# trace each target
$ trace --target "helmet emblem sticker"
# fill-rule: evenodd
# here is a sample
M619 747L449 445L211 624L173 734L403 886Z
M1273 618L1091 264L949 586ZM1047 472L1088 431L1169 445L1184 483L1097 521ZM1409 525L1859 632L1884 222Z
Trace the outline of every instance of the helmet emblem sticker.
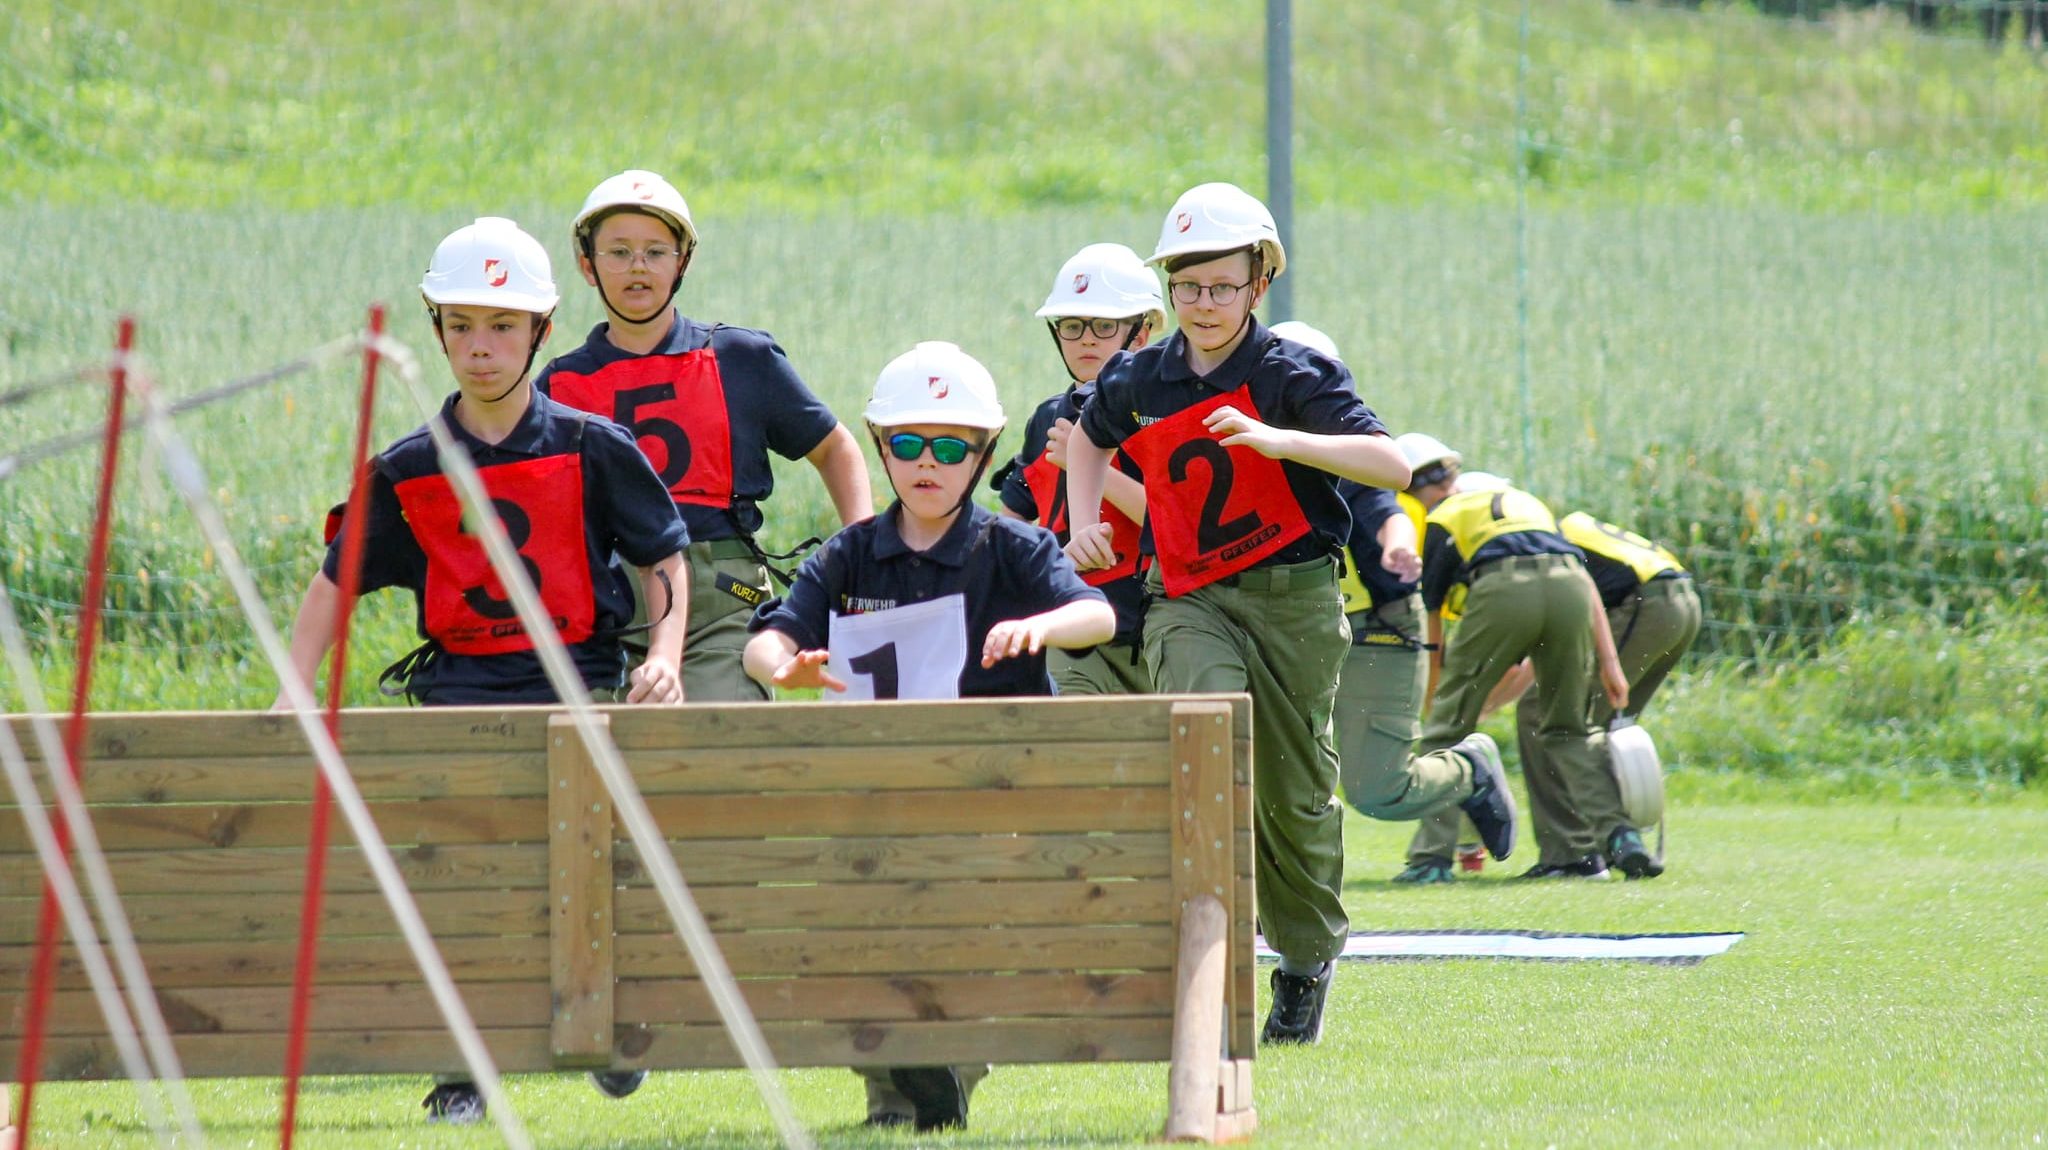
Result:
M1090 276L1086 273L1077 273L1073 279L1073 289L1076 294L1085 294L1090 284Z
M1190 213L1186 212L1181 212L1176 215L1175 223L1177 230L1182 233L1188 232L1192 225L1192 217Z
M509 280L509 271L499 259L485 259L483 267L483 275L488 285L492 287L503 287Z
M950 384L943 376L928 376L928 388L932 396L937 399L944 399L949 394Z

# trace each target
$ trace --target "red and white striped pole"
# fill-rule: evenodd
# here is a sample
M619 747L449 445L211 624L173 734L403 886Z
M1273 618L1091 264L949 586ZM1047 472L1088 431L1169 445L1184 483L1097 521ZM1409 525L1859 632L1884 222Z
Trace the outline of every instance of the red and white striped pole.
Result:
M132 350L135 324L132 316L122 316L117 327L116 355L110 370L110 399L85 590L80 607L79 635L71 714L64 741L65 764L74 780L80 779L86 729L86 719L105 582L116 471L125 415L129 355ZM29 996L17 1073L21 1089L17 1142L19 1150L28 1150L32 1131L33 1107L54 975L59 909L52 884L45 879L38 922L37 946L28 991ZM70 830L60 813L54 821L60 852L69 860Z
M325 723L330 736L340 743L339 712L343 698L352 612L358 592L367 507L369 442L372 429L377 373L380 360L377 345L385 330L385 311L382 304L371 305L349 492L342 528L336 631L327 687ZM300 1082L304 1066L312 986L316 971L318 936L324 898L324 870L327 859L332 793L323 774L316 771L301 919L285 1066L284 1096L280 1124L280 1149L292 1150Z

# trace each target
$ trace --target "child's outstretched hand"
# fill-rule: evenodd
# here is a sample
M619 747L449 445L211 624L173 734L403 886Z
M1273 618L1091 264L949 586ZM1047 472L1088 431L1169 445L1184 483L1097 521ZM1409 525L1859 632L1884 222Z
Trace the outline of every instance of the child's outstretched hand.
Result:
M627 703L680 704L685 700L679 666L672 661L650 657L630 673Z
M1063 550L1079 571L1087 571L1108 568L1116 564L1118 557L1112 546L1113 527L1107 523L1098 523L1073 535Z
M1075 426L1072 420L1060 417L1048 430L1044 456L1061 470L1066 470L1068 465L1067 444Z
M1381 562L1383 568L1404 582L1414 582L1420 579L1423 564L1414 549L1404 546L1397 546L1383 552Z
M829 650L800 650L774 672L771 682L774 687L789 689L826 689L842 692L847 690L847 684L830 673L826 668L830 658Z
M1213 434L1219 436L1220 444L1225 447L1246 446L1269 458L1287 458L1287 448L1291 438L1290 433L1274 428L1244 414L1230 404L1214 409L1205 419L1205 427Z
M981 665L987 668L1004 659L1027 653L1035 655L1043 651L1048 629L1040 616L1030 618L998 622L990 628L984 644Z

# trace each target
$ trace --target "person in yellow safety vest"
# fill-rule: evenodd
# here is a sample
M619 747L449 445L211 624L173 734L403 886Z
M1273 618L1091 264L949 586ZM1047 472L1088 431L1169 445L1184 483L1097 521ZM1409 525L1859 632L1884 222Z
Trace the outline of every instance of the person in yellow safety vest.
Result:
M1479 484L1477 475L1461 475L1461 459L1444 447L1437 462L1416 466L1409 491L1429 510L1424 537L1422 591L1431 643L1442 642L1445 604L1462 588L1462 616L1455 636L1441 652L1432 654L1432 703L1419 746L1419 758L1466 740L1488 739L1473 732L1487 705L1501 700L1500 682L1526 657L1535 681L1527 700L1537 740L1571 786L1569 799L1580 802L1578 781L1609 767L1590 723L1592 683L1599 682L1616 708L1626 704L1627 690L1610 631L1582 553L1564 537L1553 514L1538 498L1496 479ZM1629 827L1614 862L1631 876L1655 865L1639 834ZM1596 851L1573 865L1587 877L1605 877L1608 861ZM1451 861L1445 856L1431 860L1447 878ZM1422 454L1411 440L1403 449L1411 460Z

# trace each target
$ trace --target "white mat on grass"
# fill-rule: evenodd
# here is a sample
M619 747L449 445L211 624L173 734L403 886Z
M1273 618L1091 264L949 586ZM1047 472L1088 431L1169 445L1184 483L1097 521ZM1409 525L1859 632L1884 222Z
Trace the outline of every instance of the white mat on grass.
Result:
M1540 931L1364 931L1351 934L1340 957L1350 960L1392 960L1450 958L1484 958L1538 960L1618 960L1689 964L1723 953L1744 937L1742 932L1654 934L1568 934ZM1277 962L1278 956L1259 935L1255 940L1255 958Z

